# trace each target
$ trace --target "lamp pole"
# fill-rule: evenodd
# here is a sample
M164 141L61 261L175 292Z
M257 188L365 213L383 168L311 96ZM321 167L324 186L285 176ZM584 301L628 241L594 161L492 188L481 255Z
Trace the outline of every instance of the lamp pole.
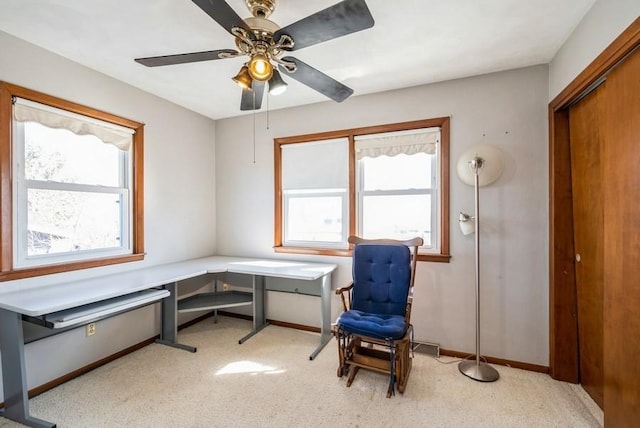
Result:
M483 382L491 382L496 381L499 377L499 373L493 367L486 363L480 361L480 235L480 223L479 219L480 215L479 204L479 175L485 160L477 155L469 161L469 166L474 175L475 213L475 285L476 311L476 349L475 362L470 360L464 360L460 362L458 366L461 373L475 380Z

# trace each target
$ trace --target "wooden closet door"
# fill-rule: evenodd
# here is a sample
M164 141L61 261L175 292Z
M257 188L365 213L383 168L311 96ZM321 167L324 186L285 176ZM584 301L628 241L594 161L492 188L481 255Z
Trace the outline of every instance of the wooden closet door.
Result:
M606 269L604 280L605 288L605 373L605 427L637 427L640 420L640 50L636 50L607 76L606 88L605 117L606 141L603 152L603 163L606 179L604 194L605 263Z
M601 160L601 152L603 144L601 119L605 86L600 86L568 111L569 115L573 200L574 239L576 263L577 320L579 348L579 368L580 382L583 387L600 407L604 407L604 364L603 346L604 324L603 320L604 238L603 174Z

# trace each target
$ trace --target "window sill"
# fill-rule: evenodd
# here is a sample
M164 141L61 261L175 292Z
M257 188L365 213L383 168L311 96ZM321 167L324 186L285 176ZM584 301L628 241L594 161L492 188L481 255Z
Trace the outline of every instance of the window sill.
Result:
M334 256L345 257L352 257L352 249L335 249L303 247L291 247L277 246L273 248L276 253L302 254L313 255ZM449 263L452 255L444 254L418 254L417 261L428 262Z
M351 257L351 249L320 248L306 247L274 246L274 252L279 253L301 254L316 255L332 256Z
M10 270L4 272L0 272L0 282L5 281L21 279L40 276L91 268L143 260L144 258L144 253L140 253L121 256L97 259L87 260L69 263L65 263L42 266Z
M432 262L445 263L449 263L451 258L451 255L447 254L418 254L417 259L420 262Z

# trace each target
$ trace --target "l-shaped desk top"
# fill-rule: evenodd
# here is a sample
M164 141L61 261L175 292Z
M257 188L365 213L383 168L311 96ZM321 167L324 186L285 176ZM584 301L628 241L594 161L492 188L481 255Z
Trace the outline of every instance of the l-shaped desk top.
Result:
M217 256L202 258L162 265L69 282L27 284L7 283L0 283L0 308L29 316L39 316L151 288L157 287L210 273L219 273L226 272L271 277L308 280L314 280L329 274L336 269L336 265L272 259L259 259Z
M159 290L152 292L160 293L162 314L160 343L196 352L195 348L177 343L177 285L179 281L211 273L228 272L253 276L253 331L239 341L241 343L266 326L264 306L264 277L271 277L314 281L318 280L321 300L321 327L320 344L309 358L313 360L330 339L330 308L331 274L337 267L333 264L311 263L295 261L212 256L76 281L51 283L45 276L27 284L19 281L0 284L0 345L5 406L0 415L32 427L55 427L54 423L30 416L27 389L22 321L23 317L40 317L74 308L83 307L111 299L115 299L154 288L162 288L163 293Z

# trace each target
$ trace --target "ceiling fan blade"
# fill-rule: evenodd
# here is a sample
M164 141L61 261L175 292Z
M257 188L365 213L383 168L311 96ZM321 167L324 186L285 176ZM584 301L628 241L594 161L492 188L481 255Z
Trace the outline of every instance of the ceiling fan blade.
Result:
M234 56L238 54L237 51L229 49L224 49L220 50L206 51L199 52L169 55L152 57L140 58L135 59L135 61L148 67L152 67L187 63L223 59L219 56L221 53Z
M319 43L369 28L374 25L374 20L364 0L345 0L339 3L282 28L274 33L274 40L279 40L281 36L285 34L293 38L294 46L290 49L286 49L292 51L304 48Z
M290 72L282 65L279 66L280 71L328 97L337 102L341 102L353 94L353 90L325 74L294 57L283 57L282 60L295 63L297 67L296 72Z
M265 82L261 81L254 80L252 84L252 89L242 89L241 107L241 111L254 110L260 110L262 101L264 93ZM253 99L255 94L255 100Z
M191 0L199 7L227 31L231 33L231 28L236 27L244 28L251 37L252 32L243 19L239 17L235 11L223 0Z

